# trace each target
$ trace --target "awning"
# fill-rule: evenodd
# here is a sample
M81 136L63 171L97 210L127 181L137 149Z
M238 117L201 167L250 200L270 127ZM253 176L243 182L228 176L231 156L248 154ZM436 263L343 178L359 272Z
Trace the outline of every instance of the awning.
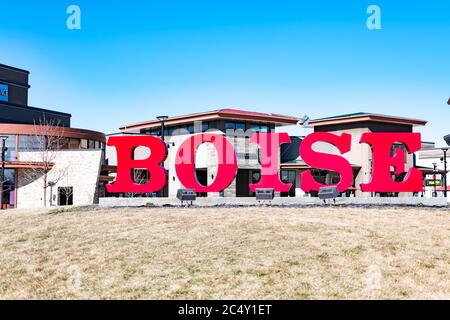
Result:
M5 168L8 169L44 169L46 168L51 169L54 165L54 163L37 162L27 161L6 161L5 164ZM0 166L4 163L0 161Z
M302 160L296 160L292 161L286 162L280 164L280 168L283 169L316 169L314 168L313 168L307 164ZM351 164L353 170L359 171L361 169L361 165Z

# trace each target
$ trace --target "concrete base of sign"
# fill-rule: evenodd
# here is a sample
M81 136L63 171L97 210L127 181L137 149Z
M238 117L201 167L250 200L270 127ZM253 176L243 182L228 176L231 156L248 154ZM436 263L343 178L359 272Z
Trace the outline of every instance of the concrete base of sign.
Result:
M448 206L448 199L442 197L434 198L408 197L375 197L371 198L336 198L336 205L377 206L414 206L437 207L444 207ZM100 207L108 208L113 207L132 207L155 206L180 206L180 201L175 198L100 198L99 203ZM223 206L251 206L260 204L254 198L238 197L240 198L216 197L197 198L193 203L196 206L206 207ZM261 203L268 203L279 206L300 206L323 205L323 201L318 198L312 197L306 197L302 198L298 197L287 198L281 197L275 197L273 201L265 201ZM333 201L328 202L333 204Z

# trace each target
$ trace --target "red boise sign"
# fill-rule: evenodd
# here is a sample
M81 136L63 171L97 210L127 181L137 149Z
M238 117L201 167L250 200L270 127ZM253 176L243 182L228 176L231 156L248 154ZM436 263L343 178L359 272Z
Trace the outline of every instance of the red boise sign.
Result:
M234 179L237 171L237 160L235 151L232 144L223 135L208 133L203 133L190 136L177 148L175 168L179 180L184 187L199 192L220 192L229 186ZM117 174L115 182L106 186L108 191L114 193L128 192L139 193L156 192L165 186L167 179L165 170L161 165L167 156L167 149L165 144L161 139L151 136L130 136L110 137L107 144L116 148L117 156ZM398 182L393 179L391 173L392 166L396 175L405 173L405 150L397 148L392 157L391 152L393 144L400 142L405 146L409 154L420 150L421 144L421 138L420 133L381 133L363 133L359 142L369 144L372 149L372 173L370 182L360 185L362 192L422 192L422 173L418 169L410 168L403 181ZM345 154L351 150L351 135L346 133L339 135L323 132L309 134L300 144L300 156L305 163L314 168L338 172L341 177L337 187L340 192L344 192L351 186L353 179L353 171L349 161L339 155L324 153L313 150L313 145L318 142L325 142L333 145L339 150L341 154ZM259 144L261 168L261 177L258 183L248 185L253 192L257 188L272 188L277 192L286 192L291 188L291 184L281 182L279 174L279 149L281 144L291 142L287 133L254 133L249 142ZM206 186L199 183L195 173L195 157L197 148L204 143L211 143L216 150L218 159L217 173L213 182ZM308 192L313 190L318 191L320 187L325 186L314 179L309 169L301 173L301 187L303 191ZM133 169L146 169L151 174L148 182L144 184L138 184L133 181ZM146 147L150 149L150 156L144 160L134 160L134 150L139 147Z

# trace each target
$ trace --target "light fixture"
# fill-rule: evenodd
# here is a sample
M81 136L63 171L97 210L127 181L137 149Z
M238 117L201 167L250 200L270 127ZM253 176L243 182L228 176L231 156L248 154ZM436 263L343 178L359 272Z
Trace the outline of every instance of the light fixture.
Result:
M165 138L164 135L165 128L164 123L168 118L169 117L164 115L162 116L157 116L156 119L158 119L160 121L161 125L161 132L160 136L162 141L164 142Z
M167 120L168 118L168 116L158 116L155 118L161 122L163 122Z

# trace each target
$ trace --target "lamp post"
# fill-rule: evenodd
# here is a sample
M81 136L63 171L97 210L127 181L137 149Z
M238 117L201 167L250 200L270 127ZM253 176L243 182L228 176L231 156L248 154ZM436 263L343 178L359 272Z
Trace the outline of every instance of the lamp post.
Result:
M160 121L161 125L161 135L160 133L161 138L163 141L163 143L165 139L164 135L165 127L165 122L168 118L168 116L157 116L156 118Z
M433 178L433 182L434 188L433 197L437 197L436 184L436 179L437 167L437 163L433 163L432 166L433 164L433 174L434 172Z
M2 163L1 172L1 185L0 204L0 208L3 209L3 195L5 178L5 157L7 149L5 145L6 145L6 141L8 138L8 136L0 136L0 139L2 139L2 144L1 159Z
M157 116L156 118L160 121L161 125L161 133L160 135L161 139L166 147L167 147L167 144L165 142L165 137L164 133L165 129L165 121L167 121L168 117L169 116ZM167 183L166 183L166 187L158 192L163 198L167 187ZM168 176L168 175L166 174L166 180L167 182ZM163 168L166 168L165 167L163 164ZM167 174L167 171L168 170L164 169L166 171Z
M443 155L444 171L444 196L447 197L447 159L447 153L449 149L450 148L442 148L441 150L443 151L444 157Z

